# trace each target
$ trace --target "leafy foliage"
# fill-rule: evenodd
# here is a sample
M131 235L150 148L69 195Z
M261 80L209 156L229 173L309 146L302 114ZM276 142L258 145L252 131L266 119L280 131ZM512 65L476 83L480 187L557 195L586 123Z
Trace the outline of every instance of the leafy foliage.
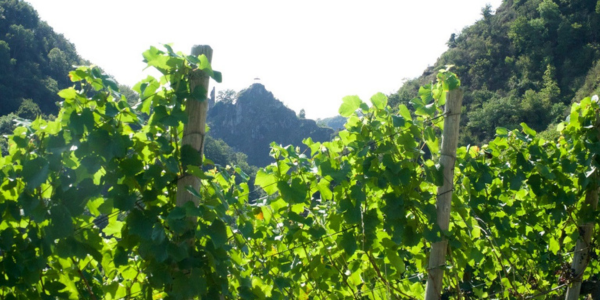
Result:
M149 123L134 131L131 126L140 126L137 116L119 91L115 82L96 68L81 67L71 73L71 78L77 85L58 93L64 100L56 121L46 121L40 118L15 130L10 139L9 155L1 158L2 210L2 271L8 276L2 279L3 294L31 298L54 296L78 298L83 297L97 297L117 299L131 294L164 289L182 297L189 292L176 288L190 269L177 267L177 263L185 259L201 262L207 251L187 251L182 239L188 223L186 216L208 214L207 224L197 223L203 232L215 229L201 244L218 245L208 247L219 257L223 247L222 219L206 208L174 208L175 187L184 161L190 161L178 143L183 123L187 121L184 111L186 101L196 101L187 78L191 72L203 72L219 78L220 74L198 58L175 53L168 46L164 52L153 47L145 53L145 60L163 73L163 84L150 76L134 88L142 97L140 105L149 118ZM198 292L205 294L218 292L212 283L224 281L223 272L208 278L211 286L198 286ZM193 269L199 274L210 273L210 266ZM218 175L224 179L218 186L230 186L229 178ZM104 228L95 227L98 219L106 219ZM225 204L205 203L214 209ZM29 263L33 263L26 269L13 267ZM168 264L173 272L164 273ZM211 193L222 192L214 186ZM201 178L209 178L200 171Z

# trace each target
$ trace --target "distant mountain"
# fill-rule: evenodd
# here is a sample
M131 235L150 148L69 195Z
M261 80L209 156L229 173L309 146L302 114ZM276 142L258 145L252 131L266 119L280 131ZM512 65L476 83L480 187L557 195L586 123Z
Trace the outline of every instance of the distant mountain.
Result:
M460 139L462 144L485 143L494 137L496 127L520 128L520 123L524 122L538 131L543 131L565 118L570 103L600 91L600 4L597 0L505 0L495 13L489 5L482 9L482 19L456 35L452 34L447 43L449 48L437 61L434 66L424 71L423 75L404 84L397 94L391 95L389 103L396 107L400 102L410 106L410 100L416 96L419 86L433 82L438 69L451 65L455 66L452 70L459 75L464 91L463 109ZM551 129L544 134L556 134Z
M339 115L338 116L327 118L322 119L318 119L316 120L317 124L328 127L335 130L343 130L344 126L347 121L347 119L346 118Z
M255 83L248 88L240 92L235 103L219 101L208 111L208 120L210 127L209 135L217 139L221 139L236 150L245 153L249 164L261 167L274 161L269 155L271 142L286 145L300 146L303 152L306 148L301 141L310 136L314 141L328 141L334 132L331 128L319 127L314 120L298 118L293 110L289 109L261 84Z

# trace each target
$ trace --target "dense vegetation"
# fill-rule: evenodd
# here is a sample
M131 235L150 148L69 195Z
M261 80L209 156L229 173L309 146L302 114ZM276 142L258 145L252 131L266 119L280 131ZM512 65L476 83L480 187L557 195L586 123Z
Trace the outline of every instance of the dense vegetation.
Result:
M497 126L504 126L511 129L518 128L520 123L526 121L534 130L542 131L566 117L568 108L572 102L594 93L600 92L600 69L599 65L600 55L600 6L597 0L506 0L495 12L488 6L482 10L482 19L453 36L448 41L449 48L430 69L426 70L422 76L408 82L395 94L390 97L391 103L408 103L416 96L419 86L430 82L435 75L434 71L446 65L455 65L454 71L461 77L465 91L463 125L461 139L462 144L478 144L492 140Z
M569 122L559 124L559 139L547 141L523 123L520 130L497 129L495 138L489 145L457 149L450 231L442 232L436 224L435 196L444 179L439 163L439 134L443 129L445 115L440 112L448 91L461 86L454 74L443 70L437 74L439 83L422 87L413 114L402 104L395 115L382 93L371 97L372 108L356 97L345 97L339 113L349 121L334 141L321 143L305 140L308 153L300 153L295 146L273 146L271 153L276 163L258 171L256 182L268 196L250 201L246 174L239 168L199 169L200 155L180 144L186 104L190 101L207 101L190 88L188 77L194 72L215 75L204 56L189 56L151 47L144 55L148 63L164 74L163 81L149 77L135 87L143 99L140 110L149 120L143 125L111 79L96 68L81 67L70 74L76 85L59 93L65 100L55 121L36 120L16 129L10 140L10 155L0 157L1 173L0 232L0 292L6 298L39 299L54 297L75 299L188 298L194 297L244 299L274 298L360 299L421 298L429 268L445 268L444 297L507 298L562 294L566 286L579 279L597 280L600 273L599 250L595 242L584 249L590 264L584 273L574 275L568 263L583 250L572 251L581 234L578 224L599 221L595 209L584 201L589 193L598 192L599 108L597 99L586 98L572 108ZM177 182L185 173L202 179L201 190L187 189L200 200L198 205L175 206ZM448 263L442 266L427 266L429 245L446 238L451 248ZM424 156L423 147L429 148L431 155Z
M70 73L71 86L58 92L63 104L55 117L20 120L9 139L8 152L0 157L0 296L7 299L145 299L202 297L208 299L421 299L430 269L444 269L443 298L470 299L492 298L519 299L558 297L575 282L596 283L600 280L597 198L600 175L600 105L597 97L581 99L567 108L562 76L566 68L546 63L539 85L530 82L524 91L489 86L497 82L477 73L473 66L456 67L467 79L462 82L446 68L431 74L437 82L418 86L418 78L390 97L380 94L373 95L370 107L356 96L345 97L339 113L348 122L332 141L317 142L308 137L301 145L281 146L273 143L270 152L274 163L257 171L255 183L265 195L255 199L247 171L256 171L222 141L213 139L205 160L193 149L180 143L190 101L208 101L190 83L190 77L205 76L221 79L204 56L187 56L166 46L163 51L153 47L143 54L147 64L162 73L162 78L148 77L134 87L135 93L121 89L113 79L96 67L80 67ZM463 87L467 104L464 141L489 140L487 144L458 148L453 178L443 178L439 144L447 114L442 112L447 92ZM213 124L210 133L235 129L229 123L241 123L236 111L257 110L257 117L270 106L255 94L269 94L263 86L253 85L246 100L218 101L214 106L235 107ZM561 11L569 2L505 2L495 15L484 9L484 22L510 11L523 14L534 7L541 18L557 7L561 17L575 15ZM454 182L450 230L442 231L437 224L436 200L443 182ZM184 176L194 176L202 181L201 189L185 189L198 200L199 205L176 206L177 181ZM448 261L442 265L427 265L432 243L448 241ZM597 89L593 78L598 66L593 66L570 97ZM42 111L32 101L22 101L15 114L31 119ZM471 57L458 46L471 43L467 29L452 41L458 57ZM497 108L528 109L532 115L498 115ZM574 258L582 258L587 266L580 274L569 266ZM594 229L593 239L582 244L586 222ZM536 129L545 129L544 123L556 122L554 129L538 135ZM223 161L235 161L243 167L217 167ZM276 105L292 125L296 117ZM535 78L518 74L519 83ZM221 93L221 99L234 99L232 93ZM489 119L476 123L476 112ZM557 121L565 109L568 117L564 122ZM524 117L535 123L531 126L519 122ZM259 127L252 139L265 134ZM532 71L517 64L519 72ZM483 88L493 95L486 99Z

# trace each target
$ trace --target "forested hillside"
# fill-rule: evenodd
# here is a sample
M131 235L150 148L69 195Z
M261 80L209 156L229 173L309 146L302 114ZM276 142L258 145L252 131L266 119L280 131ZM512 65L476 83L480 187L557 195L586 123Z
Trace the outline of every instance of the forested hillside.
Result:
M447 65L456 65L453 69L461 79L465 93L463 108L461 144L485 143L493 138L497 125L516 129L522 121L539 131L546 130L549 125L565 118L567 110L571 103L593 93L599 93L600 66L598 61L600 57L600 3L596 0L577 0L573 1L559 0L507 0L495 12L488 6L482 10L482 19L456 35L452 35L447 43L449 48L437 61L434 66L426 70L423 75L406 83L396 94L389 97L392 103L408 103L417 95L419 86L431 82L436 70Z
M315 141L321 142L330 140L333 130L317 126L316 121L298 118L294 112L288 108L261 84L255 83L248 88L240 92L235 103L231 101L218 101L213 108L208 111L208 121L211 126L210 135L223 140L237 151L241 151L247 155L249 165L264 166L274 161L269 155L271 142L284 145L294 145L301 146L303 152L306 147L302 143L303 139L310 137Z
M17 111L24 99L30 99L39 106L42 111L47 114L56 114L58 108L55 103L61 100L57 93L71 84L67 74L74 66L86 63L77 53L74 45L67 40L62 34L58 34L45 22L41 20L33 7L23 1L17 0L0 0L0 116Z

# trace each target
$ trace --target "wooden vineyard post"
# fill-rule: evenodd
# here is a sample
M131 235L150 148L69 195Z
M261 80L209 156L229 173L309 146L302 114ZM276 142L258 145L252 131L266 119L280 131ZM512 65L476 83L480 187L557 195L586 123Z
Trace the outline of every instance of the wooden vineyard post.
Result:
M205 134L206 130L206 122L208 107L208 100L206 99L208 92L209 76L200 70L195 70L190 76L190 92L193 92L196 87L200 86L204 88L204 101L188 100L186 104L186 113L188 117L188 122L184 127L183 137L181 142L181 146L185 145L189 145L199 152L201 158L203 158ZM176 206L182 206L186 203L191 201L197 206L200 201L185 188L190 185L194 190L198 191L200 187L200 179L184 173L182 178L178 181L177 188L177 195ZM207 58L211 63L213 51L211 47L206 45L192 47L192 55L196 56L204 54Z
M442 186L438 188L437 207L437 223L442 231L448 231L449 227L452 194L453 188L454 169L459 130L460 116L463 94L458 88L448 92L444 112L445 116L444 125L444 130L442 136L440 156L440 163L443 168L443 175L444 181ZM441 296L442 286L442 282L446 260L447 247L448 241L443 237L441 241L433 243L430 254L428 268L428 275L425 298L427 300L439 300Z
M574 278L568 288L565 298L567 300L575 300L579 299L583 276L585 270L590 259L590 251L591 249L590 244L595 225L593 221L578 225L580 236L577 242L573 255L573 259L571 267ZM597 209L598 201L598 194L599 190L596 182L598 179L598 175L594 173L592 187L587 190L584 206L583 206L582 210L590 210L594 211Z

